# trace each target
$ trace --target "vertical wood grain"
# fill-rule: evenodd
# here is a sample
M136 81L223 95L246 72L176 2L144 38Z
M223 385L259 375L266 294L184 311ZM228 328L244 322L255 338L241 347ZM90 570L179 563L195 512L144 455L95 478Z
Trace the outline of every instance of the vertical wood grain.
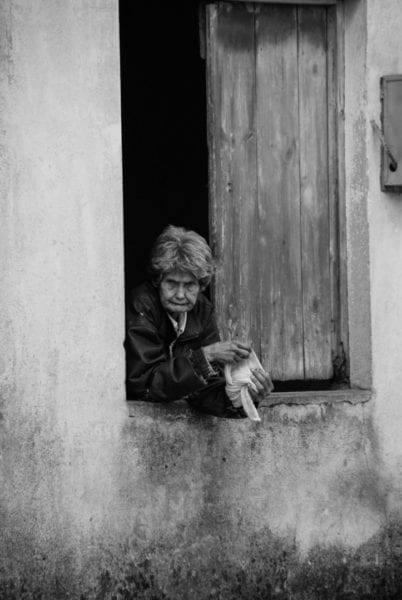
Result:
M255 3L276 4L287 4L300 5L298 4L305 5L316 5L325 6L336 5L338 0L254 0ZM244 2L244 0L231 0L234 1L239 1Z
M239 4L218 3L208 7L207 18L208 41L207 47L210 148L210 202L212 243L218 260L215 301L219 325L223 336L252 341L254 347L258 349L260 336L258 285L259 254L254 238L258 222L255 124L254 119L255 97L254 12L247 5Z
M300 239L299 128L298 117L297 32L296 7L262 6L256 16L257 42L256 46L258 167L260 225L259 236L261 271L260 287L261 319L261 358L275 379L302 379L304 375L303 364L303 337Z
M337 91L337 39L336 6L326 11L327 24L326 28L327 48L326 54L327 66L327 104L328 126L328 193L329 225L330 290L331 308L331 361L333 365L340 352L339 344L340 336L340 304L339 249L339 178L337 124L337 108L338 104Z
M338 193L343 184L338 159L339 79L337 71L340 58L336 30L339 17L334 8L217 3L207 7L207 55L210 170L210 215L211 241L219 261L215 297L219 324L224 337L251 339L265 367L279 380L311 379L330 379L333 375L333 360L338 352L345 312L340 305L342 294L339 217L341 211Z
M347 280L347 255L346 222L345 177L345 68L344 41L345 30L344 13L344 2L337 4L335 9L336 15L336 69L337 117L337 149L338 171L338 228L339 236L338 241L339 263L339 343L338 352L343 352L346 359L345 370L345 376L349 377L349 359L348 303Z
M300 175L301 199L301 245L302 267L305 379L325 379L332 377L332 323L330 244L330 219L328 177L328 120L327 97L326 17L326 10L322 8L303 8L298 9L298 61L299 83Z

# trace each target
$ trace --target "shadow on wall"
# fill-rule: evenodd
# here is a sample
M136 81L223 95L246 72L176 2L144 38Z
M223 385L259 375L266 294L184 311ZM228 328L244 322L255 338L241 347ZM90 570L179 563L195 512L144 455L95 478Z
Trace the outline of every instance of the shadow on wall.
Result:
M98 578L91 590L71 590L71 582L59 580L56 574L54 581L29 580L29 573L24 580L3 580L0 586L0 598L6 600L37 600L71 598L82 600L182 600L186 599L255 600L363 600L402 599L402 523L395 519L387 528L356 550L343 549L335 546L313 548L303 560L292 541L278 540L266 529L251 537L241 555L237 554L231 540L217 540L212 536L201 537L201 541L183 549L179 538L168 542L160 540L155 545L141 548L139 544L129 542L114 553L105 552ZM236 553L234 561L225 558ZM39 574L33 567L30 575Z

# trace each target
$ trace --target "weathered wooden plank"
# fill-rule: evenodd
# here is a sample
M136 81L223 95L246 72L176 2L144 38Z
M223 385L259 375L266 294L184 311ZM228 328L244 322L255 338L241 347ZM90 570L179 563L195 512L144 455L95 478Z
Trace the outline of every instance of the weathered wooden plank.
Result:
M345 117L345 67L344 44L345 25L344 20L344 2L336 5L336 75L337 109L337 150L338 172L338 247L339 257L338 261L339 267L339 342L338 353L343 352L346 359L346 366L345 375L349 377L349 346L348 313L347 272L346 208L345 195L345 131L344 127Z
M218 3L207 8L207 30L208 34L207 51L208 95L210 142L210 208L212 243L219 262L216 277L215 300L219 325L223 336L252 341L258 352L260 329L258 303L259 258L255 235L258 220L257 203L256 147L254 114L255 98L254 11L245 5Z
M340 295L339 264L339 225L338 221L339 205L339 176L338 153L338 127L337 108L338 104L337 91L337 37L336 6L326 11L327 22L326 27L327 49L326 53L327 61L327 100L328 122L328 182L329 236L330 277L331 319L331 350L332 364L338 364L340 351L339 343L340 339Z
M258 6L218 3L207 8L207 44L211 209L211 240L220 262L217 274L215 300L221 330L225 336L251 339L264 364L276 379L328 379L333 375L332 360L339 350L340 330L347 320L339 305L340 289L344 275L339 276L338 188L342 188L337 161L337 146L340 136L337 126L337 66L336 11L323 8L282 6ZM254 9L256 36L254 40Z
M324 379L331 378L333 372L331 350L332 344L331 303L330 230L329 221L330 217L328 179L328 121L327 96L326 18L326 10L322 8L299 8L298 13L299 105L301 202L301 239L303 302L305 379Z
M261 271L260 301L261 305L261 360L270 371L273 378L282 380L303 379L303 337L300 238L300 205L298 120L297 63L297 31L296 8L287 6L262 6L256 16L257 112L258 166L260 226L259 232Z
M310 5L325 6L336 5L339 0L252 0L256 3L273 4L288 4L299 5L297 4L306 5ZM246 0L230 0L235 2L238 1L244 2Z

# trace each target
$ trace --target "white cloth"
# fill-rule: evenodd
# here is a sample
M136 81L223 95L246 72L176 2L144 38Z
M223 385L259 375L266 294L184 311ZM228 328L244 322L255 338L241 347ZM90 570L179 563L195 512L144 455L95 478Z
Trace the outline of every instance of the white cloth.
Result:
M237 363L226 364L224 370L226 381L226 392L233 405L236 407L242 406L245 412L250 419L257 422L261 421L260 417L249 392L249 385L254 386L251 379L252 369L263 368L258 358L252 349L248 358L244 359Z

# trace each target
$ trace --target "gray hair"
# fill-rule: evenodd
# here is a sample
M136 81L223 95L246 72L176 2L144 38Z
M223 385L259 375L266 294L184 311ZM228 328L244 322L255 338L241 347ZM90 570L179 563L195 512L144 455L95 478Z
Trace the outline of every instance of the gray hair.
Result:
M204 238L196 232L180 227L168 225L156 240L151 252L150 263L150 272L152 280L155 285L159 285L164 276L169 272L176 271L188 273L198 280L202 289L209 285L214 269L214 261L211 250Z

